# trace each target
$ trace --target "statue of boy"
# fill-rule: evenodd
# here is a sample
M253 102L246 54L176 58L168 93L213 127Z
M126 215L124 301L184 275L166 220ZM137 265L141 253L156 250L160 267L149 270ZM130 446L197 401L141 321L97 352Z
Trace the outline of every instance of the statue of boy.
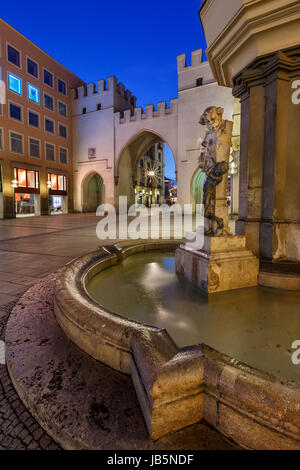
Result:
M228 163L230 147L230 141L232 130L232 122L223 120L223 116L224 108L213 106L206 109L200 118L199 124L206 126L208 130L202 143L203 150L200 155L199 162L199 166L206 175L203 191L204 216L208 220L209 226L204 235L211 236L221 235L228 232L224 227L224 222L222 218L216 216L216 188L222 181L224 176L228 173L229 167ZM218 153L222 152L222 156L227 159L223 161L218 161Z

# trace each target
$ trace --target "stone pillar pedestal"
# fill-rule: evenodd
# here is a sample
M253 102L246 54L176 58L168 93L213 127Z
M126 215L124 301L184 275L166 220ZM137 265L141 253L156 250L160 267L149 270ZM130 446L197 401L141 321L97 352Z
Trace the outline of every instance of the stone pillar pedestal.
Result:
M231 290L248 287L256 286L258 283L259 261L246 246L246 236L238 235L230 236L210 237L205 236L203 250L191 250L182 245L176 251L176 272L180 275L184 275L188 280L207 293L211 293Z

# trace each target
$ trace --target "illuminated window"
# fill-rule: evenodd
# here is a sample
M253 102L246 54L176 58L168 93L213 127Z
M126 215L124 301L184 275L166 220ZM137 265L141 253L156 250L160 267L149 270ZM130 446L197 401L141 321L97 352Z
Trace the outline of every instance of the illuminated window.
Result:
M59 151L59 159L61 164L67 164L68 162L68 158L67 149L63 148L60 148Z
M27 187L31 188L35 188L35 173L36 173L35 171L27 170Z
M34 170L30 170L17 168L14 168L14 177L18 182L18 186L24 188L38 189L39 187L39 172Z
M48 109L52 110L53 112L54 108L54 101L52 97L46 94L44 94L44 106Z
M18 77L10 73L8 75L8 89L18 94L22 94L22 80Z
M24 169L18 169L18 183L19 187L27 187L27 183L26 170Z
M66 83L60 79L58 79L58 91L63 94L66 95Z
M37 78L38 76L38 64L29 58L27 58L27 72Z
M58 178L58 189L62 191L64 191L66 189L65 186L65 177L61 175L59 175Z
M40 99L39 98L39 89L35 87L32 85L28 84L28 99L36 103L39 103Z
M49 173L48 176L48 181L52 182L51 183L51 190L56 191L66 191L67 189L66 176Z
M57 175L53 174L51 174L51 189L56 190L58 189L57 180Z
M19 67L20 67L20 52L16 49L13 47L9 45L7 45L7 57L8 61Z

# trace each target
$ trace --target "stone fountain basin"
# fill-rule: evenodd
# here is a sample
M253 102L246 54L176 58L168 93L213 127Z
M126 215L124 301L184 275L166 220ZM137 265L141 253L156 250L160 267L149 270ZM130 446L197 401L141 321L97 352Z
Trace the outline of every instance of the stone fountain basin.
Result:
M149 433L154 440L169 432L180 429L204 419L222 433L244 447L256 449L300 449L300 384L283 380L273 375L251 367L202 344L179 349L166 330L128 320L121 316L102 307L90 298L85 288L86 283L101 271L115 265L130 255L150 250L174 251L179 244L172 242L136 243L126 247L115 246L108 248L101 247L98 251L79 258L67 265L60 274L56 282L55 303L55 312L58 323L72 341L94 358L123 373L131 375Z

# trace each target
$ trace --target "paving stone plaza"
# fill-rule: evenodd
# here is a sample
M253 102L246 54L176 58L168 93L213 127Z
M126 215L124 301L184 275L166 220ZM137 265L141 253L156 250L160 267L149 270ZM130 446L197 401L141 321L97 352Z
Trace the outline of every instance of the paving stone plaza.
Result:
M93 215L83 214L65 215L57 217L44 217L31 219L0 221L1 252L0 257L0 340L4 340L5 327L10 312L22 294L39 280L63 266L68 261L87 252L87 246L91 252L96 249L99 245L95 230L98 219ZM26 409L20 400L12 384L7 371L6 365L0 365L0 450L9 449L55 450L62 449L45 432ZM199 448L206 449L233 449L237 447L208 426L203 424L196 425L163 438L156 444L156 448L181 449ZM103 378L107 385L107 389L103 391L103 400L115 387L116 394L121 381L122 385L131 397L129 408L127 403L119 403L119 409L114 411L117 414L134 416L137 434L142 433L143 444L147 450L151 447L138 403L131 385L130 380L121 374L103 366ZM100 413L100 420L95 425L101 429L102 423L106 424L103 430L105 436L107 433L108 423L115 421L117 415L111 415L107 422L107 410L103 409ZM117 449L119 437L116 431L112 437ZM128 442L128 448L135 448L134 442ZM113 244L113 239L108 242Z

